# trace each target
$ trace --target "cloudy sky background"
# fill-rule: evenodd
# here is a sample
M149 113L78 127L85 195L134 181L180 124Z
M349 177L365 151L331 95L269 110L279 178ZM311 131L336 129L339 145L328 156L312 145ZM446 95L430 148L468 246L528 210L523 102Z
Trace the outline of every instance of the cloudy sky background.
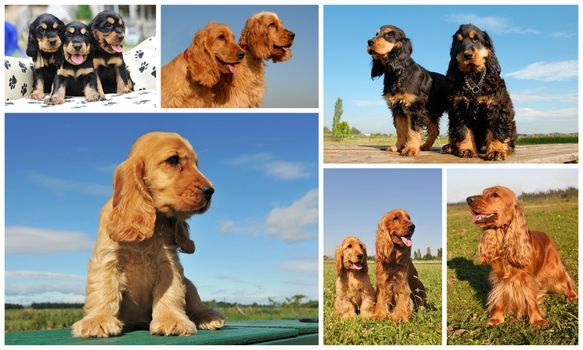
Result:
M578 90L578 45L578 18L576 6L391 6L325 6L324 97L325 125L330 128L336 99L341 96L345 105L342 119L364 132L395 133L389 110L381 95L383 88L382 78L372 81L370 77L371 58L366 51L367 40L375 35L376 29L385 24L393 24L404 30L413 43L413 59L427 69L445 74L450 60L449 52L453 35L462 23L471 23L488 32L494 43L495 50L502 68L502 75L505 80L515 107L518 132L527 134L556 132L571 133L577 132ZM441 134L447 134L447 114L441 119Z
M186 274L197 286L203 299L244 303L268 303L268 297L280 301L295 294L304 294L310 299L317 299L318 287L318 198L317 117L312 114L235 114L142 114L138 115L86 114L52 114L48 119L46 115L10 114L6 116L6 303L55 302L83 302L87 265L96 236L99 211L112 193L112 175L115 167L125 159L134 141L148 131L174 131L190 140L199 157L201 170L214 183L216 190L211 208L206 214L190 218L191 236L197 247L194 255L179 254Z

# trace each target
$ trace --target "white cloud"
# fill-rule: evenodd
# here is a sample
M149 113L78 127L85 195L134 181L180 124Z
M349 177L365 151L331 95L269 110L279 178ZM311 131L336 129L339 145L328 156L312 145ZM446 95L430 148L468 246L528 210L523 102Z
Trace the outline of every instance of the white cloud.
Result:
M91 250L93 246L93 242L91 238L85 234L75 231L67 231L21 226L8 226L6 229L6 253L11 253L33 255L40 255L65 252L70 252Z
M578 65L577 60L567 60L565 61L543 62L535 62L522 69L515 72L508 73L504 76L512 77L517 79L526 80L553 81L561 81L578 77L578 71L577 73Z
M57 178L37 173L29 173L29 178L38 184L54 192L59 195L63 195L69 192L74 192L88 195L99 196L109 196L112 192L112 186L105 186L97 184L80 182L64 179Z
M294 202L288 207L282 207L273 209L268 215L266 221L267 225L266 229L266 233L282 240L291 242L305 240L313 238L316 234L312 231L308 230L308 226L318 225L318 193L317 189L312 189L299 199Z
M53 281L57 280L74 281L85 281L87 277L83 276L70 274L50 272L32 271L28 271L24 270L22 271L6 271L5 276L7 278L24 279L45 280L49 280Z
M514 103L539 102L546 102L551 101L563 103L569 103L574 104L578 103L578 95L576 91L568 91L561 93L555 93L549 92L539 88L540 89L533 89L517 91L513 91L511 94L511 97Z
M447 21L458 24L470 23L485 31L489 31L495 33L505 33L528 34L538 34L542 33L538 30L530 28L525 28L514 25L510 19L502 17L486 16L482 16L470 13L463 14L453 14L446 17Z
M261 171L268 176L280 180L286 180L305 179L310 177L307 164L301 162L289 161L285 161L280 159L274 155L269 153L258 153L245 155L228 161L229 164L234 165L246 166L252 169Z
M296 259L294 260L289 260L281 262L281 268L284 270L293 272L312 273L318 273L318 263L317 259Z
M219 231L222 233L226 233L233 232L236 226L234 221L230 220L228 220L221 222L219 225Z
M6 294L5 303L11 303L25 305L29 305L36 302L47 302L70 303L84 303L85 297L84 291L78 294L67 292L53 291L48 292L42 292L35 294L12 295Z
M576 108L562 109L557 109L546 111L530 108L523 108L519 109L516 109L516 119L524 121L525 120L547 120L551 119L560 120L577 120L578 115L578 111Z
M30 284L32 285L24 284L18 284L6 283L6 295L17 296L29 296L47 293L55 292L67 294L72 294L83 295L85 292L85 283L73 284Z

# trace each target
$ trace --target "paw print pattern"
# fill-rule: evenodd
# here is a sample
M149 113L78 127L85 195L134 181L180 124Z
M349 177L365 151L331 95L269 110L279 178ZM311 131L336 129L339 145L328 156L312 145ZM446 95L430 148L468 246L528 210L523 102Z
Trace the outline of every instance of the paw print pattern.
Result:
M139 70L142 74L148 67L149 66L147 62L142 62L142 63L139 69Z
M7 60L5 60L4 65L6 69L9 69L11 66L10 62Z
M24 63L19 61L18 64L19 62L19 67L20 67L22 72L25 73L27 72L27 68L25 64Z
M24 96L25 96L25 95L27 91L27 85L28 84L24 83L21 88L21 95Z
M16 77L13 74L12 76L9 80L9 86L12 91L15 88L17 81Z
M137 50L134 56L137 59L141 59L143 57L144 53L142 50Z
M151 74L153 77L156 77L156 66L153 66Z

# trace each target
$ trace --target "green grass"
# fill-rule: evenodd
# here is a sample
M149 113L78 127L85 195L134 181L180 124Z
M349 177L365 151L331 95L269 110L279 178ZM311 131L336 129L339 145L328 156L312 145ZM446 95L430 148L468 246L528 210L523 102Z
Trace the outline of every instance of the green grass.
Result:
M358 317L353 320L344 320L334 315L335 289L335 269L333 261L325 261L324 266L324 344L329 345L349 344L362 345L400 344L435 345L441 344L441 314L442 310L441 303L441 262L427 262L415 263L421 279L425 286L427 291L428 308L414 313L412 319L406 324L396 324L388 319L380 321L374 320L363 320ZM374 263L369 263L369 273L374 287L375 284Z
M471 216L465 204L448 205L447 289L448 293L447 298L448 344L538 344L542 345L553 344L578 344L578 309L576 303L571 303L562 295L546 295L543 300L546 317L550 324L548 328L540 329L530 326L526 318L517 319L512 316L507 317L506 322L496 327L486 327L489 316L485 305L490 286L488 280L489 266L479 264L476 258L480 230L471 224ZM530 229L545 232L556 242L567 270L577 284L578 211L577 198L530 199L521 201Z
M35 309L28 308L19 310L5 310L5 332L16 332L40 330L47 330L69 328L73 323L82 318L83 314L82 309ZM317 318L318 313L318 309L313 307L295 306L241 306L237 307L216 308L225 314L227 321L252 320L276 320L288 318Z

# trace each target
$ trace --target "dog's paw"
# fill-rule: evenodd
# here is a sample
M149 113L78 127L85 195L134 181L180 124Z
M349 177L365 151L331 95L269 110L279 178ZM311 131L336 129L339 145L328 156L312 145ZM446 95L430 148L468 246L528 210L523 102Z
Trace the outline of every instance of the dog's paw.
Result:
M45 100L44 103L48 105L55 105L64 104L65 101L63 97L59 96L51 96Z
M502 318L492 318L487 322L487 326L493 327L491 326L496 326L504 322L504 319Z
M406 147L401 150L400 155L405 157L412 156L414 157L419 155L420 151L421 150L417 147L406 146Z
M208 309L195 316L194 320L195 320L198 329L215 330L220 329L224 327L225 318L223 314L213 309Z
M487 152L484 158L485 160L498 161L506 160L507 155L506 152L507 151L490 151L488 152Z
M473 150L469 149L460 149L457 154L459 158L472 158L476 156L476 154Z
M129 86L125 85L119 86L118 84L118 87L116 91L117 94L126 94L132 92L131 88Z
M159 317L151 321L150 326L150 333L154 335L173 336L177 335L180 336L188 336L196 334L197 330L195 324L191 321L185 316L174 316L169 315L165 316Z
M447 144L442 147L441 152L443 154L454 154L455 152L454 148L451 144Z
M387 150L389 152L398 152L399 150L397 146L395 145L388 147Z
M538 319L540 320L531 320L530 323L536 327L545 327L549 325L549 322L547 320L543 319Z
M95 317L86 317L72 325L72 336L75 337L88 338L93 337L102 338L120 335L123 329L123 322L112 316L99 316Z
M29 97L30 99L42 101L44 98L44 92L41 90L34 90Z

